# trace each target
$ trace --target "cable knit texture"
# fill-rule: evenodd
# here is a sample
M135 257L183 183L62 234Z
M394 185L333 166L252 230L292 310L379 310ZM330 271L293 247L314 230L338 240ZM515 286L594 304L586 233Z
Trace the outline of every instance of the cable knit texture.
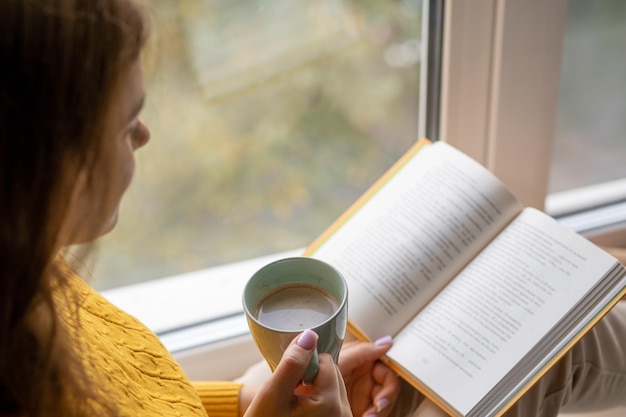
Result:
M229 382L202 382L191 384L180 367L154 334L136 319L110 303L81 279L76 276L74 288L83 300L79 311L80 319L77 327L75 319L69 319L70 328L77 328L83 343L81 350L94 379L105 385L101 388L119 405L121 415L130 417L145 416L171 416L184 417L191 416L232 417L238 416L238 399L241 385Z

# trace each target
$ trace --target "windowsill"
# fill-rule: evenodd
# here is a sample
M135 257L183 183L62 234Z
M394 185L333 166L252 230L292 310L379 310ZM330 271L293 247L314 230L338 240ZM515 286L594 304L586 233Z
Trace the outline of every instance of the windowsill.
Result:
M277 259L290 256L297 256L302 253L302 249L297 249L189 273L103 291L103 295L114 304L137 318L158 335L169 350L175 352L241 335L248 332L241 306L241 295L248 278L263 265Z
M560 217L590 211L599 207L611 205L618 201L622 201L626 200L626 179L618 179L620 180L611 181L551 194L546 198L545 211L554 217Z
M545 211L566 226L600 245L626 247L626 179L623 179L552 194L546 200Z

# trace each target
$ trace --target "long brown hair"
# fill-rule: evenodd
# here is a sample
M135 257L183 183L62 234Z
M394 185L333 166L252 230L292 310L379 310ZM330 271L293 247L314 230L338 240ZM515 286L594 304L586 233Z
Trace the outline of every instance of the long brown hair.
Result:
M146 31L143 15L133 0L0 0L0 415L25 415L30 417L116 414L98 396L74 347L68 341L68 332L61 320L56 294L67 287L68 271L57 262L60 232L66 219L74 183L79 174L93 172L101 148L104 117L121 74L136 60L145 41ZM106 186L101 186L98 196L107 199ZM88 405L99 404L103 406L87 410ZM86 219L85 227L96 227Z

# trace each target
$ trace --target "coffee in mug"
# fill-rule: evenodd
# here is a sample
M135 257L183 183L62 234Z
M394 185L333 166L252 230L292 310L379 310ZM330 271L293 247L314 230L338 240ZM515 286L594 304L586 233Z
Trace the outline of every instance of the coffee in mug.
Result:
M303 331L317 326L333 316L338 308L338 301L329 293L317 287L299 284L297 285L287 285L278 288L269 294L260 302L256 312L257 320L267 326L288 331Z

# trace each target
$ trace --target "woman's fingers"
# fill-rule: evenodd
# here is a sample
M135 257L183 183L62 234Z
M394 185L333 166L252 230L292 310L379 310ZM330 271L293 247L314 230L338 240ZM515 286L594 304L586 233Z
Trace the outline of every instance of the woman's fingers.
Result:
M348 394L355 417L372 416L383 417L389 415L397 398L400 388L400 382L398 376L380 360L391 347L392 339L388 336L369 343L361 342L347 343L340 353L339 365L348 389Z
M309 406L315 405L324 408L327 413L325 417L336 416L350 416L351 414L345 386L342 376L338 368L334 363L332 357L328 354L324 353L319 355L320 370L316 378L308 396L298 398L301 403L309 403ZM305 412L302 416L309 416Z
M391 410L391 405L396 401L400 388L400 383L397 374L387 366L381 363L377 363L374 367L373 372L374 379L377 385L374 390L373 402L379 417L385 416L389 414Z
M392 346L392 340L390 336L385 336L371 343L357 342L352 342L345 344L340 353L339 360L339 366L345 378L347 376L355 369L357 369L363 365L380 359Z

